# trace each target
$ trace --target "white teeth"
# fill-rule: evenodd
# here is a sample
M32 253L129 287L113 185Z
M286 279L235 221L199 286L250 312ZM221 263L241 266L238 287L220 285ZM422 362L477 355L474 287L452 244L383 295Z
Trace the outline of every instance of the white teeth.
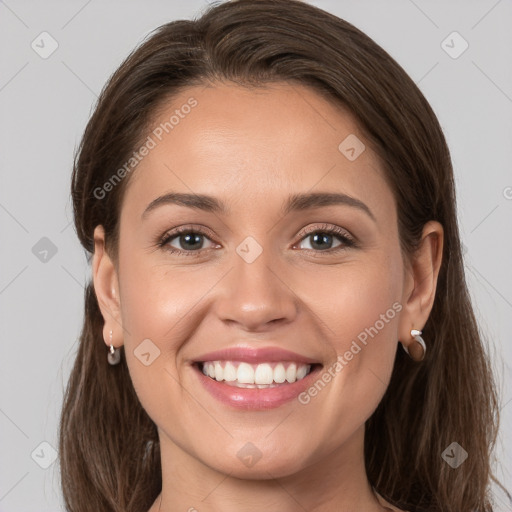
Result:
M303 365L302 365L298 367L296 373L296 379L299 380L303 379L306 376L307 372L307 367Z
M241 363L237 370L237 380L239 383L250 384L254 384L254 371L251 365L245 363Z
M283 364L279 363L274 369L274 375L273 380L277 383L283 383L286 379L286 372Z
M209 361L202 364L202 372L207 376L218 381L223 381L239 387L252 388L263 388L272 387L278 384L282 384L286 382L293 383L304 378L311 371L311 365L306 364L286 363L264 363L252 365L245 362L219 361Z
M291 383L295 382L297 377L296 372L296 368L297 370L295 363L292 363L286 370L286 380Z
M273 372L272 367L268 364L259 364L256 369L254 375L254 383L259 385L266 384L272 384L273 380Z
M237 380L237 370L234 365L227 361L224 367L224 372L223 377L226 382L232 382Z
M223 380L223 377L224 371L221 365L220 366L220 362L216 361L218 362L215 362L215 378L218 382L219 381Z

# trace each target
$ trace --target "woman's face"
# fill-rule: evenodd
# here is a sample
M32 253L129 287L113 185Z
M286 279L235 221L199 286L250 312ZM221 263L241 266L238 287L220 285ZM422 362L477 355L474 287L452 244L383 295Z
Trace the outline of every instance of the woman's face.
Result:
M233 476L260 478L289 475L361 441L364 424L381 400L390 379L403 316L402 301L406 294L407 281L398 238L396 204L377 161L351 116L307 88L282 83L255 90L227 84L186 89L156 116L146 140L149 149L130 178L121 209L118 268L114 288L120 307L119 325L113 323L114 341L125 346L127 363L139 400L159 429L162 454L173 454L174 460L191 460Z

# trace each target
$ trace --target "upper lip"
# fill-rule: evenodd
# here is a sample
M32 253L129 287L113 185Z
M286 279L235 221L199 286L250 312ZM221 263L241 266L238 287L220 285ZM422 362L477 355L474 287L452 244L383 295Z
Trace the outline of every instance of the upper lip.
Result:
M305 364L319 364L319 361L309 358L291 351L276 347L271 346L254 348L252 347L235 346L204 354L194 359L195 363L213 361L240 361L255 364L269 362L290 361Z

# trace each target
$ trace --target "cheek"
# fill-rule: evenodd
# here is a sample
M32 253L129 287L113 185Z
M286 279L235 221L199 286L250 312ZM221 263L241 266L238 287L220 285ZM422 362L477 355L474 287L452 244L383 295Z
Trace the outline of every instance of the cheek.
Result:
M400 295L398 286L390 279L390 274L378 272L373 274L369 270L360 278L355 280L350 287L351 281L347 278L345 292L341 293L337 301L339 308L338 314L333 320L335 327L334 331L340 333L339 339L344 341L336 344L340 350L349 349L352 341L357 341L370 352L383 349L390 343L395 343L397 339L393 339L393 334L397 331L398 313L402 308L399 302ZM375 339L378 343L369 343ZM375 344L383 348L378 349Z
M205 296L219 280L219 276L211 270L201 270L200 265L194 267L189 264L180 267L154 263L149 255L137 250L130 251L126 241L119 262L119 273L121 312L124 335L123 341L128 366L134 387L143 406L156 417L161 414L160 405L165 402L167 408L173 403L173 410L178 410L189 402L181 393L179 384L190 370L189 365L182 365L183 356L182 349L199 323Z
M143 254L138 255L125 246L119 261L120 298L124 348L128 365L134 386L143 403L148 392L152 398L157 390L161 389L163 379L172 379L171 375L164 374L166 369L175 376L177 364L177 355L181 344L180 335L181 319L185 317L190 307L190 294L186 293L188 289L179 277L179 273L171 277L164 267L150 264L151 258Z
M120 262L120 290L123 327L125 328L125 344L129 344L133 348L145 338L153 339L158 344L165 340L166 357L172 354L179 348L180 338L187 321L187 317L214 282L212 275L196 270L190 266L180 268L154 263L154 258L142 253L126 256Z
M401 303L402 271L400 253L392 255L372 254L364 263L360 260L349 265L341 266L322 280L328 284L320 291L318 275L315 281L316 287L308 278L309 295L302 291L302 296L307 297L308 305L324 327L323 334L332 357L322 376L331 390L328 398L333 400L333 410L359 411L361 421L365 420L378 404L388 384L393 368L398 340L398 329L400 313L403 307ZM346 407L339 407L341 402Z
M325 336L338 355L350 349L353 340L357 340L370 351L374 351L376 343L370 345L370 340L379 340L378 345L385 349L384 345L395 344L399 312L402 308L399 302L402 295L402 274L401 259L399 254L390 255L376 252L335 268L327 269L305 274L301 286L300 295L309 308L313 311L324 328Z
M390 258L383 254L381 259L375 259L373 263L359 268L353 275L346 276L346 292L341 295L340 306L343 311L337 324L337 328L343 333L340 339L344 341L338 344L338 353L347 351L356 352L359 365L364 362L368 366L372 365L379 369L391 371L397 342L399 314L402 308L400 301L401 297L401 274L400 258ZM352 357L347 353L347 358ZM361 348L359 353L357 347Z
M121 311L124 334L124 348L129 371L133 385L140 402L151 418L159 425L174 424L175 417L183 415L190 401L180 389L180 382L183 377L183 370L180 365L180 350L188 335L186 331L188 317L194 305L206 291L208 283L196 283L193 272L170 270L165 266L150 264L148 255L130 255L127 250L119 266Z

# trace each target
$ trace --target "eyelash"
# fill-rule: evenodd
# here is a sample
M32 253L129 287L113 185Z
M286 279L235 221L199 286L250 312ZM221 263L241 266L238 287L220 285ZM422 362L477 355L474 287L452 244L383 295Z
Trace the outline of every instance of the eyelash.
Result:
M316 254L321 253L330 254L353 247L357 247L356 241L344 230L336 226L330 226L325 224L319 227L307 228L303 232L299 242L301 242L310 235L319 233L333 235L339 238L342 243L340 246L322 251L311 249L302 249ZM210 238L210 234L202 228L195 229L191 226L182 226L166 233L155 242L157 246L173 254L178 254L195 257L199 256L203 251L208 249L202 249L194 251L185 251L166 245L172 240L182 234L190 234L201 235Z

